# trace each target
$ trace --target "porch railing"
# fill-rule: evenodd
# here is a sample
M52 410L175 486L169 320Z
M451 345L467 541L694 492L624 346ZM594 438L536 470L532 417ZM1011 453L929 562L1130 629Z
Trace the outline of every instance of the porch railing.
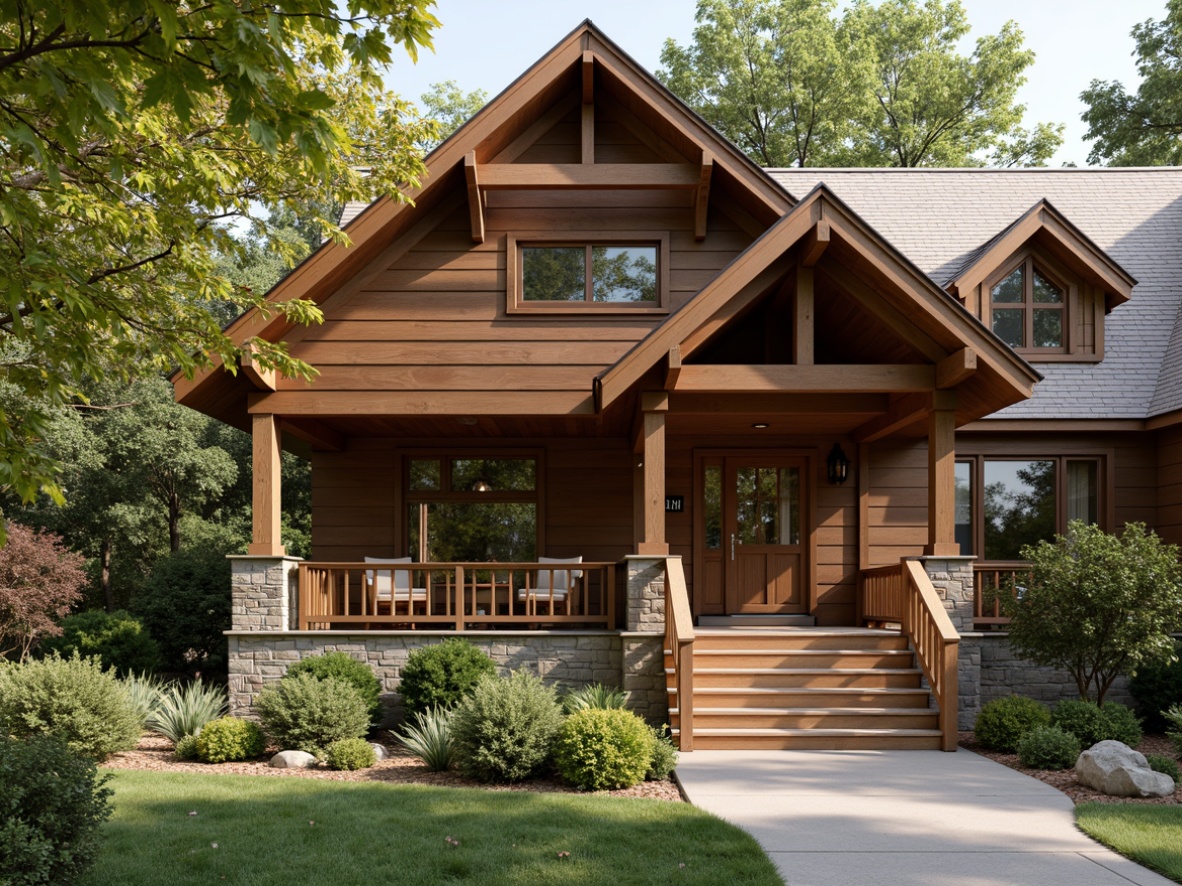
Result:
M988 628L1002 626L1008 624L1010 620L1002 614L1000 595L1004 593L1012 593L1011 588L1016 584L1020 584L1023 577L1029 574L1029 564L1024 561L974 563L974 626Z
M299 630L420 628L457 630L540 625L573 626L614 629L616 625L615 562L590 562L567 564L454 562L390 564L343 562L304 562L299 567L297 626Z
M680 558L668 558L666 562L665 587L665 607L666 617L665 648L671 661L671 682L676 691L678 714L678 749L684 752L693 751L693 647L695 636L685 577Z
M945 752L955 750L957 740L958 670L959 636L921 563L915 560L903 560L900 564L861 571L859 601L861 621L868 624L898 623L914 649L920 666L938 706L942 748Z

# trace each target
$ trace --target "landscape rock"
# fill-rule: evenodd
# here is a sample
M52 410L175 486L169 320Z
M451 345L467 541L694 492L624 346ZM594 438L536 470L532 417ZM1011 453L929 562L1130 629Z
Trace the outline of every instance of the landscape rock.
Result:
M1117 741L1107 740L1098 743L1081 754L1075 766L1076 777L1081 784L1111 796L1148 798L1172 795L1175 789L1174 781L1168 776L1151 770L1144 755Z
M371 743L371 747L374 751L376 760L383 760L388 758L389 754L385 746L377 743Z
M310 753L293 750L279 752L271 758L269 765L273 768L304 769L312 767L316 762L316 757Z

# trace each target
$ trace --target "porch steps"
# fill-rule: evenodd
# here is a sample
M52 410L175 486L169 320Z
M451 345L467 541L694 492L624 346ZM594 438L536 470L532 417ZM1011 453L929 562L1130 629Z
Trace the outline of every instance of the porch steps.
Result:
M730 627L756 627L765 628L788 627L816 627L816 617L811 615L757 615L699 616L698 625L704 628L711 627L725 628Z
M694 748L704 749L936 749L941 745L937 713L905 638L896 631L776 627L763 629L702 627L696 633L693 658ZM680 719L670 653L666 653L671 725L675 734L680 735Z

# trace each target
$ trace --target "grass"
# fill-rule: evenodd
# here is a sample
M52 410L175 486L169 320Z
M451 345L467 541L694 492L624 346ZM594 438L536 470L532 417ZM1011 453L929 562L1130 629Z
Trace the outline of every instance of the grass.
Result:
M1121 854L1182 884L1182 806L1087 803L1076 807L1077 824L1085 833Z
M105 828L106 843L97 865L78 886L151 886L219 883L258 886L361 886L460 882L504 886L563 883L612 886L631 884L779 884L775 868L750 835L687 804L578 795L489 791L284 778L120 771L113 774L115 814Z

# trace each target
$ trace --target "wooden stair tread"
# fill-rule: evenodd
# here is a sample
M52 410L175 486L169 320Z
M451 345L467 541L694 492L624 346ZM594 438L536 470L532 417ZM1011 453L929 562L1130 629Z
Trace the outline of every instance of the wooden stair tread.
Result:
M754 728L749 729L733 728L702 728L694 726L694 736L745 737L785 737L796 736L805 737L880 736L939 737L943 734L938 729L866 728ZM680 729L675 727L670 731L679 735Z
M729 649L694 649L694 657L703 656L751 656L774 655L799 656L822 656L855 655L891 657L910 657L915 654L909 649L828 648Z
M847 695L867 694L888 696L892 695L901 696L930 695L930 690L921 688L873 687L844 686L846 687L796 687L792 688L768 687L694 687L694 695L715 695L734 694L779 696L804 694ZM670 687L670 691L677 691Z
M894 676L906 674L922 674L921 670L917 668L899 668L895 669L875 668L712 668L700 668L696 667L692 670L695 675L702 674L720 675L729 674L786 674L798 676L806 676L839 673L844 676L888 674ZM666 674L672 673L672 669L666 668Z
M694 705L694 714L721 714L737 716L797 715L817 716L829 714L851 716L889 716L900 715L920 717L938 715L938 708L857 708L835 707L813 708L784 707L764 708L749 707L745 708L733 707L701 707ZM679 713L679 708L672 708L670 714Z

